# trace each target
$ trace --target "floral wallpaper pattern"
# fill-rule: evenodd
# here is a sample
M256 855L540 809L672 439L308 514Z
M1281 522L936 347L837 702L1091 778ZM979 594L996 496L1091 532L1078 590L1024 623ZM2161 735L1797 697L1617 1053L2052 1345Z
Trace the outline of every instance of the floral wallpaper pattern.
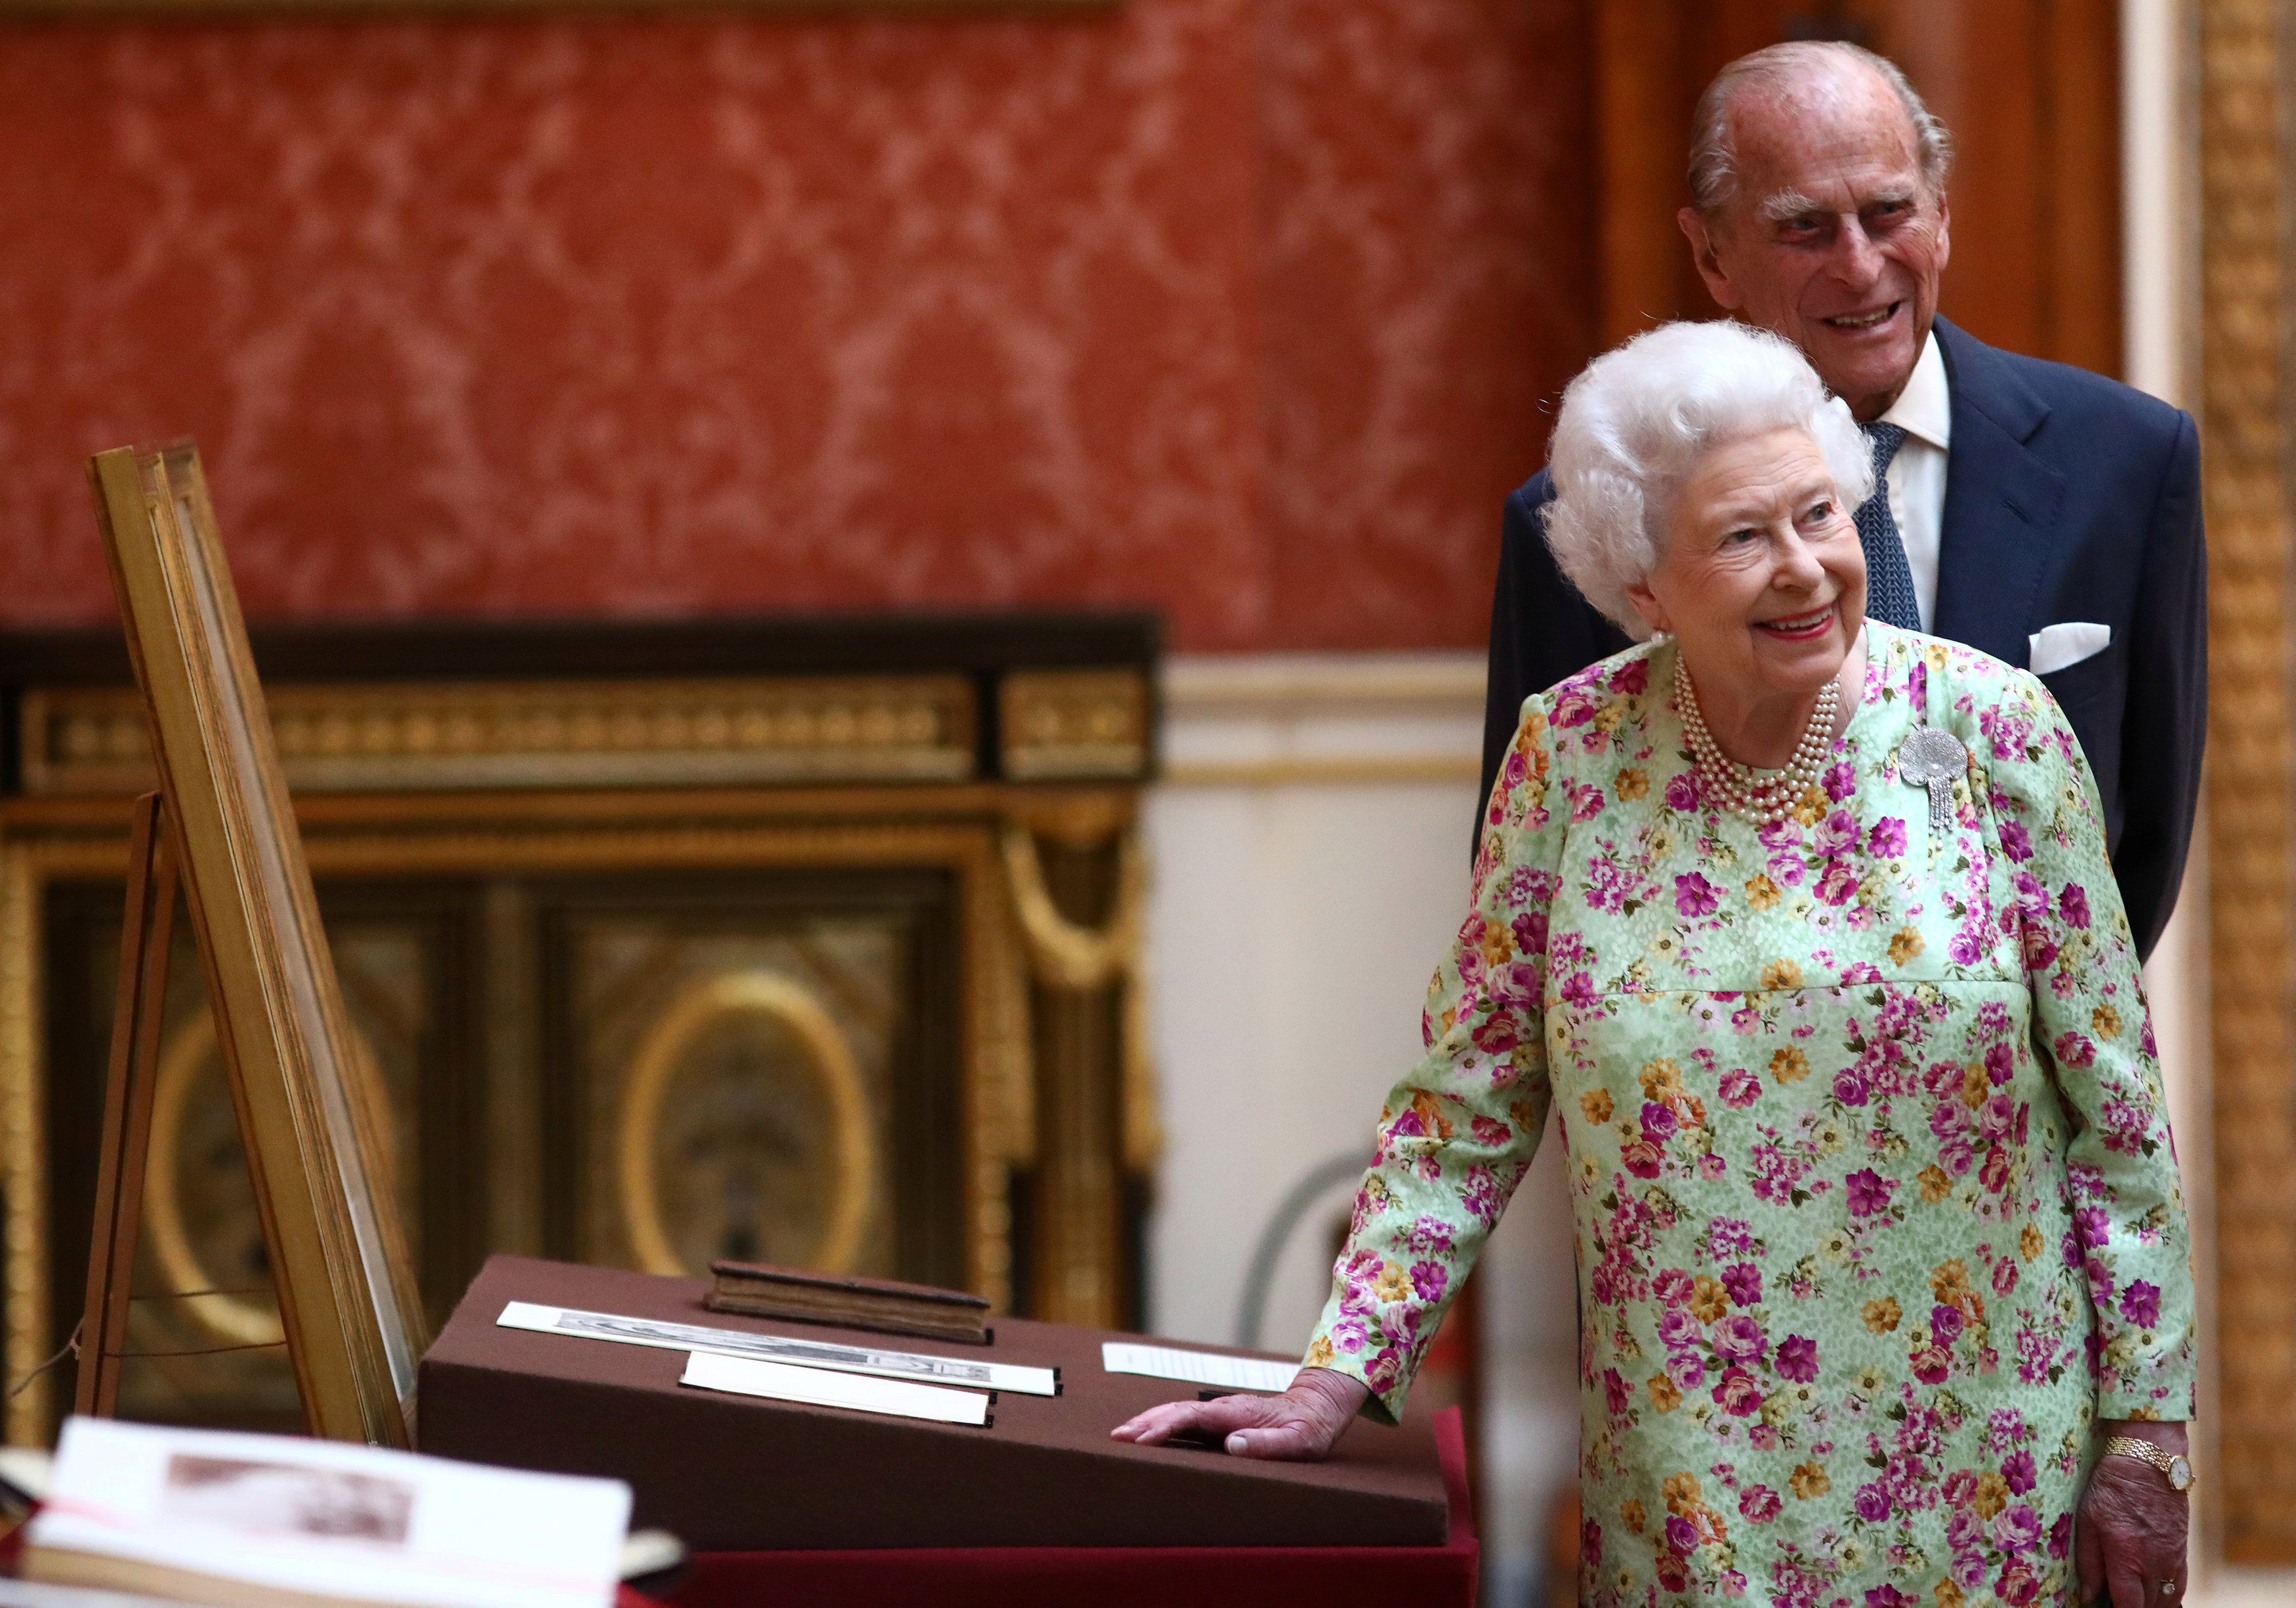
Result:
M15 26L0 57L0 622L101 621L111 607L79 465L87 452L133 439L199 438L250 613L314 616L1095 603L1160 604L1183 648L1472 645L1481 641L1502 495L1540 461L1547 398L1584 357L1591 324L1582 25L1577 11L1473 0L1136 0L1063 14Z

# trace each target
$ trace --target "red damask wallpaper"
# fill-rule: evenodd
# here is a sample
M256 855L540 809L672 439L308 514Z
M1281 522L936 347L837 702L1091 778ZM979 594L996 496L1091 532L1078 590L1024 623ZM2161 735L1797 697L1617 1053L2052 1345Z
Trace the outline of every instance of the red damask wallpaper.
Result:
M317 616L1154 603L1185 649L1475 645L1482 639L1502 494L1540 460L1548 399L1588 350L1593 309L1582 8L1517 0L1134 0L1093 12L875 18L7 27L0 54L0 624L102 620L111 610L79 463L127 439L199 438L250 613Z

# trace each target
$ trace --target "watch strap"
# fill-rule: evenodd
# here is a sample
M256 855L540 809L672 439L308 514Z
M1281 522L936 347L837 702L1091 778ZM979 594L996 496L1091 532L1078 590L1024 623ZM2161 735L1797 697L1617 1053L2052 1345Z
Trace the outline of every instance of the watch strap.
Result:
M2178 1455L2171 1453L2152 1441L2140 1437L2115 1436L2107 1440L2104 1449L2107 1454L2133 1457L2146 1463L2166 1476L2170 1476Z

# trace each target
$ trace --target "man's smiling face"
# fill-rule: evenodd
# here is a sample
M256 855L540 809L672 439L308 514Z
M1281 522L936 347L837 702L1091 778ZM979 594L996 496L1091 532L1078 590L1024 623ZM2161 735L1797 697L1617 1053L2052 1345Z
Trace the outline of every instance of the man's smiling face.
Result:
M1879 417L1903 390L1929 333L1949 250L1948 211L1922 174L1911 119L1886 81L1861 63L1820 65L1782 82L1756 82L1741 88L1729 107L1735 184L1726 201L1710 217L1685 208L1680 217L1702 278L1725 309L1792 340L1861 421Z

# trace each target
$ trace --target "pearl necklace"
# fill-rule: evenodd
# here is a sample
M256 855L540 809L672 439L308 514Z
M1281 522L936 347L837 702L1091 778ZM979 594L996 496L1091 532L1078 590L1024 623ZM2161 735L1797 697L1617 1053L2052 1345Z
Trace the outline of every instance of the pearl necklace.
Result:
M1758 828L1783 821L1817 784L1832 747L1833 724L1839 704L1838 685L1831 679L1820 691L1806 732L1784 770L1766 775L1727 759L1713 738L1702 717L1688 670L1677 649L1674 675L1676 700L1700 777L1713 801Z

